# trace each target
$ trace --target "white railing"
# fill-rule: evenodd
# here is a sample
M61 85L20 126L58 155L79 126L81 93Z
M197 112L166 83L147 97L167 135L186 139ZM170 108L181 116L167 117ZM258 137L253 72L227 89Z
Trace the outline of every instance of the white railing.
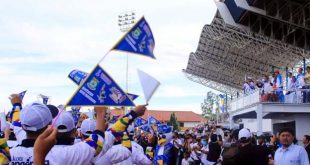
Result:
M231 101L230 107L230 111L234 111L242 109L261 102L264 103L271 103L292 104L310 104L310 89L296 89L291 91L275 90L270 92L266 94L263 94L262 91L257 90L251 94L247 95L241 97ZM279 92L283 92L280 96Z
M231 111L235 111L239 109L240 109L256 104L260 102L260 94L258 90L253 93L249 95L244 96L232 101L231 104Z

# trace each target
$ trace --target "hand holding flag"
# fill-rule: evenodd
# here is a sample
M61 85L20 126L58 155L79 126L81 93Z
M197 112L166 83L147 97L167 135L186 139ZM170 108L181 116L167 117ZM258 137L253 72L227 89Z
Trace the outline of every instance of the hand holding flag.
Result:
M68 76L70 80L71 79L75 84L80 85L87 76L89 74L83 71L77 70L73 70L73 72L72 70ZM139 97L139 95L128 93L127 94L128 96L132 101Z
M134 106L134 103L129 99L127 94L122 90L110 76L107 72L98 65L94 68L94 70L86 77L84 82L80 85L78 89L74 94L67 104L67 105L72 106Z

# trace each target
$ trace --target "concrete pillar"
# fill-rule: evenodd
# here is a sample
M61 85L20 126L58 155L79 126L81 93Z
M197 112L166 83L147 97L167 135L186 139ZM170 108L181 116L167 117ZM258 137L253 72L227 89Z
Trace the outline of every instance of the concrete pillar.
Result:
M256 107L258 107L256 111L257 117L257 136L259 136L263 134L263 129L261 128L263 128L262 124L263 118L262 105L260 104Z
M233 118L231 114L229 114L229 119L230 125L230 129L233 129L234 125L234 123Z

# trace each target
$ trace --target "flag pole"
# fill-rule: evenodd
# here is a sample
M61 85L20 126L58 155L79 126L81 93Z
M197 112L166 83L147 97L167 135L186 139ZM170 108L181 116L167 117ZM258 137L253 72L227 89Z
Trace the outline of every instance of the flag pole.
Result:
M125 33L126 34L122 37L123 39L134 26L132 25L136 24L135 19L136 19L135 15L136 15L134 11L126 11L118 15L118 24L120 28L120 31ZM126 53L126 93L128 93L129 89L129 82L128 84L129 78L129 55L130 54ZM124 109L124 113L125 115L128 111L128 107L125 107Z
M98 63L98 65L102 62L111 51L111 48L100 60Z

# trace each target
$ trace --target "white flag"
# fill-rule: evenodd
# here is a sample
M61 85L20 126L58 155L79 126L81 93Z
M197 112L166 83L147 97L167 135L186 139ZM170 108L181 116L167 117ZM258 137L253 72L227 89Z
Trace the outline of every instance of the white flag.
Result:
M157 89L160 84L160 82L156 80L156 79L144 72L138 69L138 73L141 85L142 85L143 90L145 99L147 104Z
M1 126L1 130L2 132L5 131L6 125L7 125L6 120L5 112L1 112L0 115Z

